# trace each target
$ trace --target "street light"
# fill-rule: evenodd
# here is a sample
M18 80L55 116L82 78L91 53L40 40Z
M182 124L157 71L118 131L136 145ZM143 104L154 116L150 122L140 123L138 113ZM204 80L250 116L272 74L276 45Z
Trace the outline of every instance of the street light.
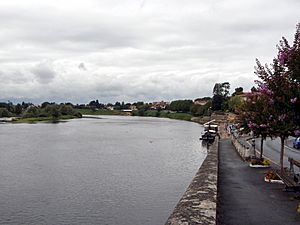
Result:
M253 134L252 144L254 156L256 159L256 155L255 144L255 138Z

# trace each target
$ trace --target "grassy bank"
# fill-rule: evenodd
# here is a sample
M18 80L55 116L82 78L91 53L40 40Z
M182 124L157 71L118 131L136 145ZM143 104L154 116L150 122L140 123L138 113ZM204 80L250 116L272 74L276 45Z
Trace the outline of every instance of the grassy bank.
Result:
M138 116L153 117L166 118L180 120L191 121L192 115L188 113L171 112L167 111L150 110L146 110L143 114L143 115L134 114L134 116Z
M75 111L81 113L83 115L121 115L121 111L117 110L113 110L101 109L97 110L85 109L75 109Z
M79 118L74 116L68 115L65 116L59 116L58 118L48 117L38 117L22 118L18 119L15 121L12 122L14 123L29 123L46 122L58 122L62 120L65 120Z
M159 117L163 118L167 118L180 120L191 121L192 115L187 113L170 113L168 114L160 114Z
M133 112L133 116L152 117L167 118L180 120L191 121L192 115L188 113L171 112L165 111L151 110L147 110L140 114L139 115L138 111ZM85 109L76 109L75 108L76 112L80 112L83 115L124 115L124 113L119 110L111 110L101 109L97 110Z

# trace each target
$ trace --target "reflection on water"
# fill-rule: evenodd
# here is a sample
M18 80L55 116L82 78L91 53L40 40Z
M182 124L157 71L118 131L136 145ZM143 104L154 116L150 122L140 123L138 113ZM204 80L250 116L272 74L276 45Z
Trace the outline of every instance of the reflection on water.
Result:
M0 131L1 148L0 153L0 224L94 224L129 225L163 224L187 187L204 159L206 152L198 139L202 128L194 123L163 119L151 118L121 117L110 117L106 116L99 120L89 118L71 121L67 123L11 124L0 124Z

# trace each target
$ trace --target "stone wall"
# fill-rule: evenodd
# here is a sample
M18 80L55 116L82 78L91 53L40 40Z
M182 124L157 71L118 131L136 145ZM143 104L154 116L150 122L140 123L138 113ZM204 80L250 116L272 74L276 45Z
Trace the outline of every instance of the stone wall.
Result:
M192 182L175 208L173 212L168 219L165 225L194 225L198 224L205 225L215 225L216 223L217 192L218 166L218 139L208 148L208 154L206 158L197 173Z

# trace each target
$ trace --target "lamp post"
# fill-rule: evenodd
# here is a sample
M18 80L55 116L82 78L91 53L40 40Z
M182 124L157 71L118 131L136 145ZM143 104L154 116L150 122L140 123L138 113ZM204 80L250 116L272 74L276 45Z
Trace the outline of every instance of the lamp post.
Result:
M255 138L253 134L252 145L254 156L256 159L256 155L255 144Z

